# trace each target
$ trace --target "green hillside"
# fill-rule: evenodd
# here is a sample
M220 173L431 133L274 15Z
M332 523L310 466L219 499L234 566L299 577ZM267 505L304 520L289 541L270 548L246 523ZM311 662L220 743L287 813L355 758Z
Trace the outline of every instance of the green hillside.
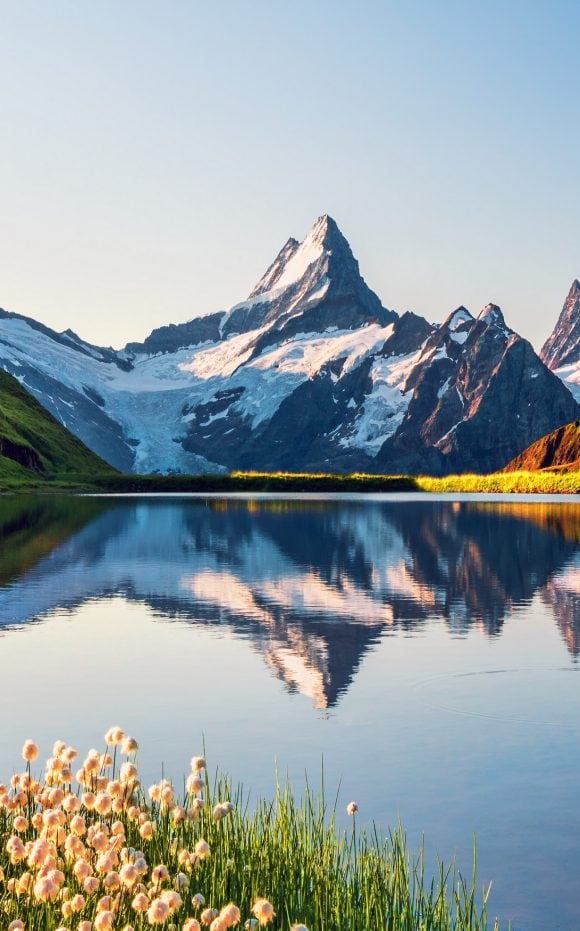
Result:
M73 481L76 477L87 479L106 474L114 474L115 470L87 448L38 403L20 384L16 379L4 371L0 371L0 486L9 487L25 484L41 484L46 481Z

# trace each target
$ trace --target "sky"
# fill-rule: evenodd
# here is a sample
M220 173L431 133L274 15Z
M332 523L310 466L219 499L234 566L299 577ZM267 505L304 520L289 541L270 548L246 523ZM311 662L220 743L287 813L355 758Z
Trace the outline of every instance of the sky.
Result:
M329 212L349 240L366 280L388 308L414 311L438 322L460 303L477 313L489 300L501 304L509 324L539 348L551 330L573 279L580 276L580 57L577 50L580 10L578 2L410 0L257 0L206 2L191 0L0 0L0 307L33 317L58 330L70 327L95 344L119 346L144 337L153 327L225 308L245 298L290 234L301 240L317 216Z

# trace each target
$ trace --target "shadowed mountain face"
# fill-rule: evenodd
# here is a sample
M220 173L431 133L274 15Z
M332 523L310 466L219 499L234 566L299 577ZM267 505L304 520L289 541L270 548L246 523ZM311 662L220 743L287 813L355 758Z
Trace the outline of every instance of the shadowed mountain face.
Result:
M249 642L290 691L305 693L319 709L334 706L349 686L364 657L386 633L417 633L430 621L444 622L451 634L466 634L473 626L490 636L499 635L512 610L540 594L553 613L571 652L577 653L579 591L577 562L580 511L576 505L498 505L449 502L240 499L115 500L89 502L83 511L77 499L51 499L49 508L37 501L0 502L0 531L4 543L0 554L0 624L22 624L75 608L90 600L118 597L149 606L158 620L178 619L196 625L222 626Z

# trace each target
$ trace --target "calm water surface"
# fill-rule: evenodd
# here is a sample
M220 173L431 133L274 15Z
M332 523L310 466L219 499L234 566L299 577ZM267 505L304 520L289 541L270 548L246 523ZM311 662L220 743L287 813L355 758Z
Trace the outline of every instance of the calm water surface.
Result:
M404 821L414 848L424 832L428 850L469 865L473 833L477 834L480 881L493 880L490 912L526 931L580 928L580 550L580 505L574 503L341 496L286 498L265 497L53 498L0 498L0 776L5 779L17 764L23 738L34 737L47 753L58 736L84 749L98 744L107 726L118 723L142 741L141 765L145 781L160 776L160 766L179 779L204 740L209 759L257 792L271 792L276 765L301 786L306 769L316 785L323 757L326 784L341 787L341 804L355 797L365 820Z

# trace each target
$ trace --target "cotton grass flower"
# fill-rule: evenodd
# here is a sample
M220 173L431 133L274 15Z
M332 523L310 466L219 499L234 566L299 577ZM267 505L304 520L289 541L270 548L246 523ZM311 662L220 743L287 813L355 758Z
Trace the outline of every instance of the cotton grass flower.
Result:
M222 908L219 914L219 918L223 921L224 927L229 928L238 925L241 919L240 909L234 903L230 903Z
M160 898L157 898L152 901L150 906L147 911L147 916L149 923L153 925L158 924L163 924L169 918L170 912L168 904Z
M352 816L358 812L359 808L358 804L354 801L351 801L347 806L346 810L347 814Z
M116 726L109 729L105 735L105 741L107 746L111 745L115 746L122 743L125 738L125 733L120 727Z
M204 787L204 780L198 772L192 772L188 777L186 782L186 786L188 793L194 795L202 792Z
M94 931L109 931L113 928L115 917L114 912L107 910L105 910L98 913L95 918L93 923Z
M97 890L99 886L99 882L95 876L90 875L85 878L83 882L83 888L84 892L90 895L94 894Z
M137 740L130 736L125 736L121 744L121 749L122 753L126 755L130 755L136 753L139 747Z
M139 833L142 839L151 840L153 836L154 832L155 826L152 821L146 820L141 825L139 829Z
M273 906L269 901L263 898L260 898L253 904L252 911L254 915L258 920L261 925L266 925L274 919L275 913Z
M208 858L211 854L211 850L209 844L205 840L201 839L196 843L194 850L196 856L201 860Z
M206 762L204 757L198 756L194 756L191 760L191 769L193 773L199 773L205 769L206 769Z
M177 911L183 906L183 900L177 891L171 890L164 890L161 894L161 898L167 905L172 916Z
M225 802L217 803L214 807L212 813L212 817L215 822L220 820L232 812L234 807L231 802L227 801Z
M143 892L138 892L134 897L131 902L131 906L134 911L138 913L142 912L146 912L149 908L151 903L147 895Z
M39 753L39 749L38 745L28 738L24 743L22 750L22 756L24 760L28 763L34 762L38 757Z
M169 872L166 866L162 864L158 864L160 865L155 866L151 872L151 877L152 881L155 885L159 885L170 880Z

